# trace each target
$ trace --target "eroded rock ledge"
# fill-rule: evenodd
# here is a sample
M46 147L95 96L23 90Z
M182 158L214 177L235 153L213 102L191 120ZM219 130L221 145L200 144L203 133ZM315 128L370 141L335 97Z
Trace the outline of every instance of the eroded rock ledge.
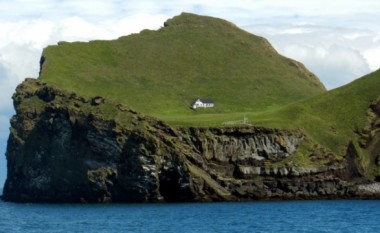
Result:
M7 146L8 174L4 189L3 200L19 202L134 202L185 201L233 201L277 199L366 198L378 198L377 185L359 186L353 181L352 172L347 170L353 166L345 160L320 167L298 167L287 162L298 150L300 144L306 139L302 132L250 127L208 128L174 128L161 121L140 114L126 107L100 97L86 98L59 90L33 79L28 79L18 87L13 97L16 111L16 115L11 119L11 130Z

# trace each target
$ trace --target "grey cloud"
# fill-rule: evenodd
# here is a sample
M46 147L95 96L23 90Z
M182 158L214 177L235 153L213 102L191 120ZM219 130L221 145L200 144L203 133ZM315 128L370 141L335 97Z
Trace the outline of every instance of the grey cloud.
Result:
M5 111L10 110L12 107L11 97L16 84L12 84L12 77L4 66L0 63L0 110L0 114Z
M250 31L268 38L277 51L284 55L300 61L320 78L323 83L330 89L343 85L372 71L376 65L380 66L380 61L378 58L380 54L380 43L373 40L378 33L365 29L337 27L333 25L329 26L325 26L305 24L281 24L279 25L265 24L260 25L250 25L245 27ZM373 49L379 48L377 51Z
M312 71L318 76L319 76L328 89L331 89L348 83L359 77L360 77L370 72L369 67L364 58L359 52L349 48L336 45L328 47L324 47L304 48L306 52L305 56L301 58L307 67Z

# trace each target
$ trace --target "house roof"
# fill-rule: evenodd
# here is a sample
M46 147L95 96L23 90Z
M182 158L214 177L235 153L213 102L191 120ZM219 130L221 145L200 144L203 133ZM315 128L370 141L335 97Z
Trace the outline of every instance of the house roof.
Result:
M197 98L199 99L197 99L193 102L196 102L198 100L202 102L203 103L213 103L215 102L211 99Z

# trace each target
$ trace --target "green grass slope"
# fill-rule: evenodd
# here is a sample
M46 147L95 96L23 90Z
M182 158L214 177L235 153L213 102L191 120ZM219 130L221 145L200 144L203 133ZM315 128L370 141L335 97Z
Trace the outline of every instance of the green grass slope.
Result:
M44 50L40 79L57 87L89 97L101 96L121 102L140 112L158 117L173 123L184 124L216 124L250 112L257 112L273 109L286 104L323 93L325 89L318 79L301 64L278 54L265 39L251 34L226 21L215 18L184 13L165 22L165 26L156 31L147 30L111 41L94 41L87 43L76 42L72 43L61 42L56 46L50 46ZM212 98L217 106L213 109L194 111L189 108L192 101L199 98Z
M349 84L306 100L300 101L272 111L264 112L257 114L248 114L253 124L281 128L301 129L307 134L308 138L339 156L345 155L348 143L352 142L356 145L360 158L363 168L371 166L371 162L368 153L365 149L361 149L358 145L359 136L357 132L368 127L368 115L371 104L380 100L380 70L372 73L360 78Z

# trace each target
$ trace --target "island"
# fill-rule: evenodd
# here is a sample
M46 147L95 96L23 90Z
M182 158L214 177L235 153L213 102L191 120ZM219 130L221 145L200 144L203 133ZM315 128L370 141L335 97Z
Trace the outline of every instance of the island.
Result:
M96 203L103 202L184 202L227 201L326 199L376 199L380 197L380 130L380 71L376 71L340 88L328 91L315 75L299 62L279 54L266 39L249 33L222 19L188 13L182 14L166 21L163 27L155 31L149 30L108 41L62 42L46 47L40 59L40 74L37 79L28 78L18 86L13 97L16 113L12 118L6 154L8 171L2 198L4 201L61 203L68 202ZM196 99L209 107L191 107Z

